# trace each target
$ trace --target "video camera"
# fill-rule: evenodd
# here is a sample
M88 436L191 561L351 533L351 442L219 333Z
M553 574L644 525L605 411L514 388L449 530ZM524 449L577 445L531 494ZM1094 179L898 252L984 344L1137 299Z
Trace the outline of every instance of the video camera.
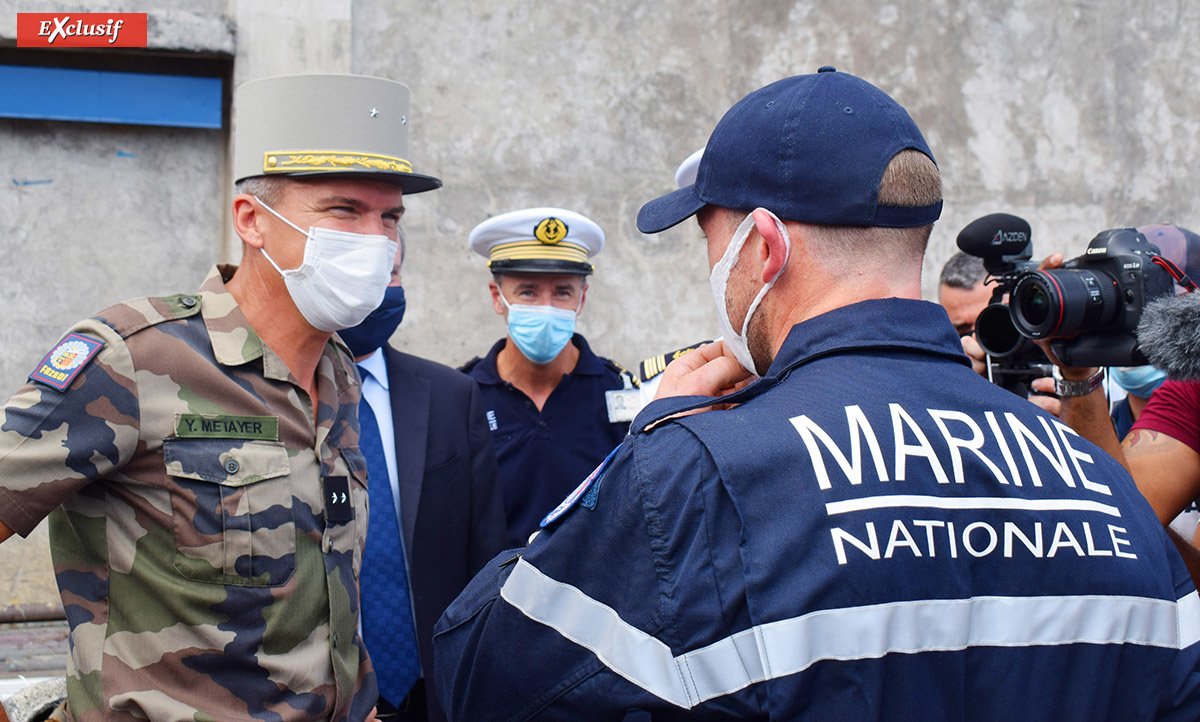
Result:
M998 279L991 303L976 321L976 338L987 353L1012 364L1029 364L1034 355L1029 346L1041 353L1028 339L1052 339L1050 348L1066 366L1136 366L1148 363L1138 346L1135 330L1146 303L1174 292L1173 283L1183 275L1143 234L1132 228L1109 229L1095 235L1083 255L1064 263L1061 268L1039 271L1031 258L1031 243L1028 222L1007 214L995 214L973 221L958 235L958 245L964 252L982 258L987 272ZM1010 296L1007 304L1002 300L1006 293Z
M999 213L979 218L962 229L957 237L957 245L964 253L982 259L989 281L995 284L989 304L980 313L975 322L975 337L988 356L989 379L1001 387L1023 396L1028 396L1030 380L1051 375L1053 366L1039 347L1019 332L1013 322L1006 300L1021 275L1036 270L1038 263L1031 260L1032 252L1031 229L1027 221L1009 214Z

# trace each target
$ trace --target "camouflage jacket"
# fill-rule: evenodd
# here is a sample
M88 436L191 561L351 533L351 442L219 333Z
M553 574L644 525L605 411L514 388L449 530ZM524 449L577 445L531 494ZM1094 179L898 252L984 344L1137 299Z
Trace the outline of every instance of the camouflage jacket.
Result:
M0 411L0 520L24 536L48 514L55 571L71 631L67 708L73 720L363 720L377 699L374 675L358 634L357 580L366 530L366 466L358 446L357 405L361 390L347 350L336 341L328 342L318 366L316 425L310 399L278 356L259 339L223 283L237 269L221 265L212 270L197 294L139 299L119 304L76 326L45 358L30 380Z

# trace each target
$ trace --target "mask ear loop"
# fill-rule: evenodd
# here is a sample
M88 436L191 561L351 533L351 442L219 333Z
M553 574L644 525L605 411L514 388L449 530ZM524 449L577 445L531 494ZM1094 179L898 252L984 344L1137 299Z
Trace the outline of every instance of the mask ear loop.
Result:
M780 268L760 290L752 302L746 314L740 334L741 339L745 339L750 321L759 304L785 270L790 259L791 243L790 237L782 221L772 212L767 209L759 207L755 210L763 210L771 217L783 237L785 244L785 256L784 261ZM746 219L752 221L753 213ZM737 254L740 256L741 248Z
M304 231L284 217L270 206L257 197L252 195L252 197L265 209L289 226L306 237L306 252L307 250L307 241L311 239L311 234ZM264 247L260 249L262 254L279 274L282 277L286 277L286 273L274 261L267 252ZM292 269L293 271L299 269Z

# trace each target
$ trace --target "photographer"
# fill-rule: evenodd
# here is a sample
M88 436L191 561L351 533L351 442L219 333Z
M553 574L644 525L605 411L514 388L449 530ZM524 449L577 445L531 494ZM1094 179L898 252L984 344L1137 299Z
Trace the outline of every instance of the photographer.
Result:
M1064 365L1049 338L1036 341L1059 368L1061 380L1039 379L1033 383L1036 390L1057 392L1060 399L1054 412L1077 432L1102 448L1125 466L1165 527L1200 494L1200 382L1200 296L1192 293L1181 296L1165 296L1149 306L1137 328L1141 348L1155 365L1167 371L1170 379L1154 392L1129 434L1119 441L1110 417L1106 398L1100 391L1101 368ZM1137 228L1168 259L1185 270L1200 268L1200 237L1190 231L1167 224ZM1168 527L1169 533L1195 580L1200 580L1200 550ZM1063 265L1061 254L1054 254L1043 261L1038 270L1056 269Z
M990 303L992 292L986 284L987 273L980 258L959 251L948 260L942 269L939 281L938 301L945 311L960 337L965 337L974 333L976 319L981 311Z

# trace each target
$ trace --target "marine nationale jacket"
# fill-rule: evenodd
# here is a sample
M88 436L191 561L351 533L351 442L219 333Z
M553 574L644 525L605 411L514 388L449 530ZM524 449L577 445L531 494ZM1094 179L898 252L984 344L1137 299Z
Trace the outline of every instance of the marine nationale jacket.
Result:
M317 369L317 399L310 399L279 357L261 341L224 286L234 267L215 267L197 294L129 300L76 325L0 412L0 519L23 535L49 514L52 556L71 633L67 680L69 714L74 720L363 720L377 699L374 676L358 635L357 577L366 530L366 465L357 446L359 385L348 350L333 340L326 345Z
M1200 718L1200 602L1185 569L1148 505L1121 466L1054 418L973 373L940 306L889 298L852 305L794 326L765 378L728 398L736 407L673 418L712 399L662 399L642 410L621 448L569 498L521 556L509 552L490 563L440 619L435 638L437 688L453 719L620 720L631 709L651 711L654 719L895 720L1192 720Z

